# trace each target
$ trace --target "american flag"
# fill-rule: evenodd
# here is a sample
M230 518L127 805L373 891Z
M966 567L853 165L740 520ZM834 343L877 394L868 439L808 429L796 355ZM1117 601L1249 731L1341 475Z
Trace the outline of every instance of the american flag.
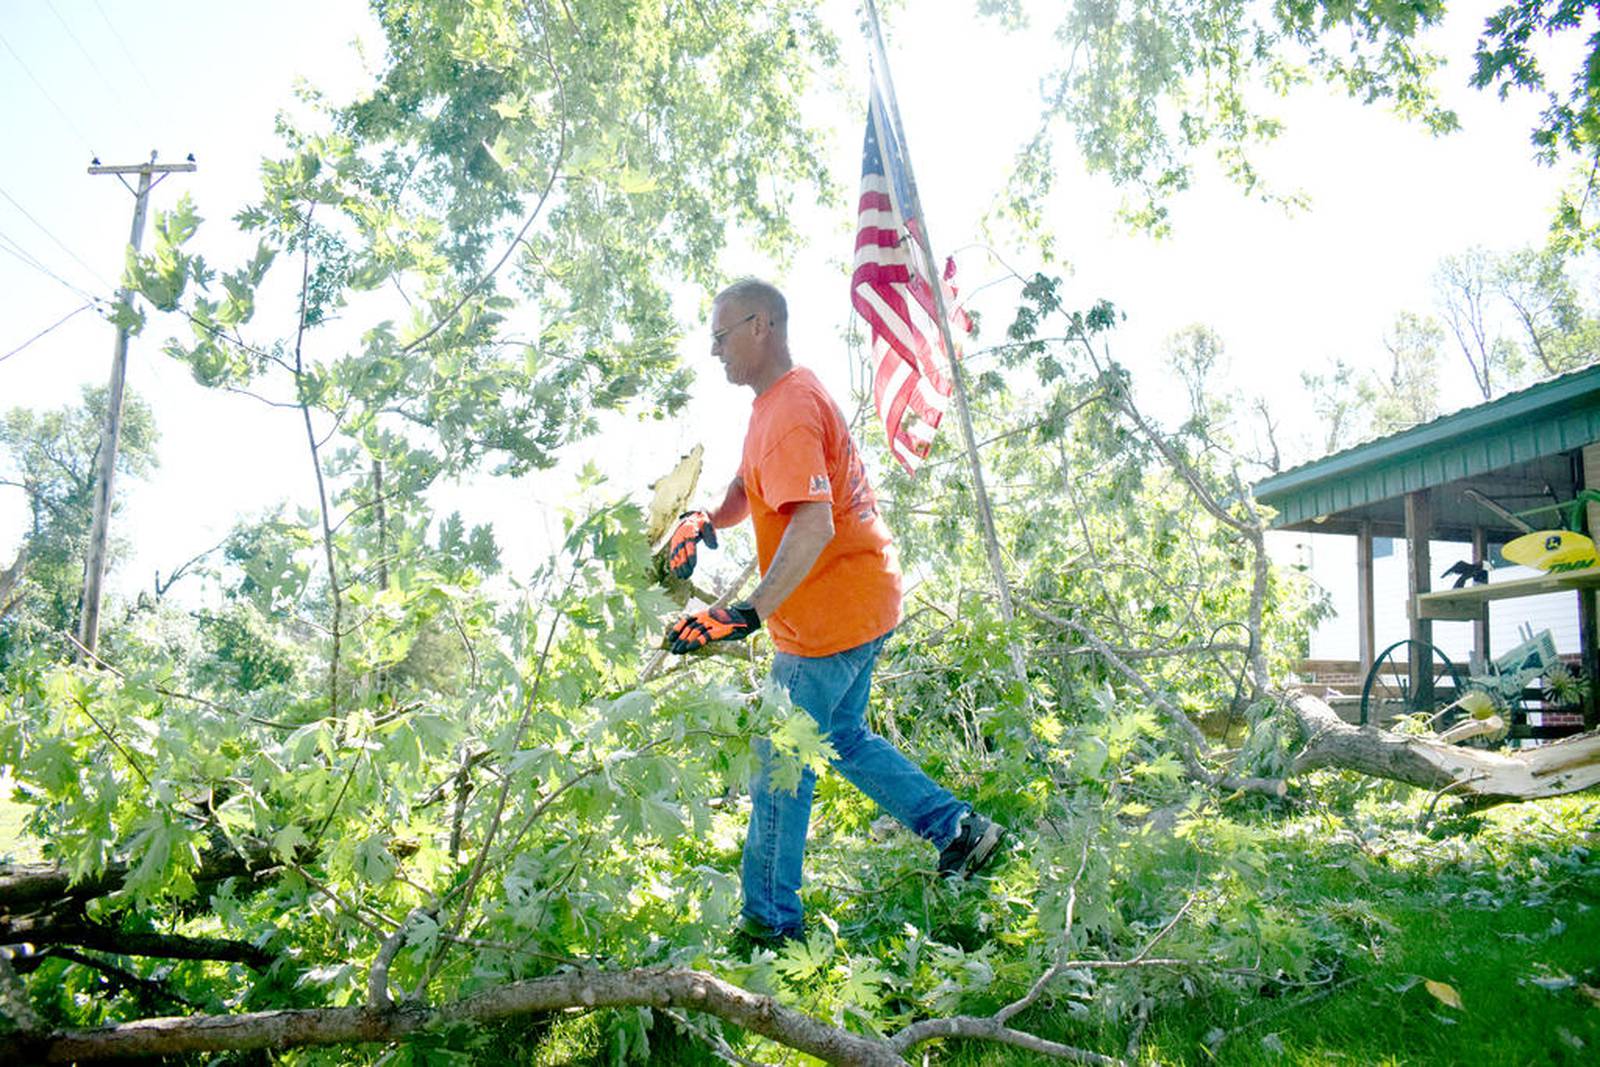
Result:
M868 111L851 292L852 304L870 327L875 401L892 453L911 474L925 460L952 390L923 243L919 220L906 214L912 209L911 179L902 148L885 120L882 100L874 84ZM954 262L947 260L942 280L953 335L970 333L971 320L955 307ZM957 336L955 357L960 359L960 342Z

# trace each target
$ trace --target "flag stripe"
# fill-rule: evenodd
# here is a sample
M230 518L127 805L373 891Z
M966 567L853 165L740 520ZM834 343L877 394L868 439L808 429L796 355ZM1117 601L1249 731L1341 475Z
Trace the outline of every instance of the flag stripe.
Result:
M850 302L869 327L874 365L873 397L893 455L912 474L927 456L951 394L950 364L938 326L934 284L943 285L953 335L971 333L971 319L955 305L954 262L948 260L941 278L927 277L918 252L921 229L918 220L904 216L908 206L900 201L910 187L908 174L894 172L905 156L880 125L881 105L875 98L868 110ZM961 357L958 337L954 357Z

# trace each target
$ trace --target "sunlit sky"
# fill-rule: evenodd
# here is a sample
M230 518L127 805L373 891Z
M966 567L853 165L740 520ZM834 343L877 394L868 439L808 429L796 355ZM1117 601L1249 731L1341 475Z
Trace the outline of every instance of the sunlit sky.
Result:
M1365 369L1381 365L1383 333L1400 310L1429 311L1438 259L1477 244L1499 251L1542 241L1561 174L1533 164L1527 138L1537 100L1500 101L1465 86L1481 14L1453 18L1430 38L1451 59L1438 81L1464 129L1439 139L1382 111L1312 87L1277 105L1289 132L1257 160L1274 188L1305 191L1312 207L1296 214L1248 199L1204 165L1195 189L1173 203L1173 235L1164 241L1130 233L1114 216L1120 195L1105 179L1085 175L1067 136L1060 139L1058 191L1050 210L1072 304L1110 298L1128 317L1112 341L1112 355L1132 366L1150 407L1171 410L1174 388L1160 371L1163 340L1194 322L1211 326L1228 346L1227 385L1269 399L1291 459L1311 458L1316 434L1298 378L1340 356ZM206 220L195 245L214 266L235 263L246 250L228 217L253 196L260 159L276 150L273 121L301 77L340 100L362 90L381 57L379 38L363 4L285 0L268 5L167 0L9 0L0 7L0 86L6 147L0 175L0 355L97 297L109 298L121 266L133 199L116 179L85 174L91 155L111 164L197 156L199 172L168 178L153 199L163 209L187 191ZM957 251L965 289L997 280L1006 270L975 246L1014 155L1038 122L1040 78L1051 61L1049 34L1008 35L972 15L976 3L920 3L888 25L890 56L931 234L939 252ZM119 483L125 505L115 532L133 547L111 587L128 595L220 540L234 521L284 500L307 505L314 499L301 428L292 414L199 387L159 349L179 325L157 318L132 347L129 386L153 404L162 435L160 469L151 480ZM589 458L611 471L620 489L639 492L680 453L707 444L706 492L733 474L750 394L731 391L707 356L699 294L684 293L685 355L700 373L694 403L681 420L627 424L573 448L571 461L550 475L442 489L437 503L495 523L512 569L531 567L571 489L572 469ZM724 260L727 273L773 276L790 294L794 351L842 396L852 380L843 338L851 323L846 285L853 207L805 213L806 242L782 266L734 249ZM0 409L72 404L84 384L106 381L113 328L87 310L0 364ZM830 163L847 202L857 182L867 66L848 3L823 5L844 44L854 98L817 96L815 120L830 131ZM13 557L27 518L21 492L0 487L0 566ZM996 333L1015 302L1016 285L994 284L980 298ZM1026 275L1041 265L1032 249L1004 248L1005 262ZM1464 367L1444 384L1446 404L1468 403ZM17 245L60 277L51 278L16 258ZM643 470L637 456L662 457L662 470ZM951 423L935 449L958 447Z

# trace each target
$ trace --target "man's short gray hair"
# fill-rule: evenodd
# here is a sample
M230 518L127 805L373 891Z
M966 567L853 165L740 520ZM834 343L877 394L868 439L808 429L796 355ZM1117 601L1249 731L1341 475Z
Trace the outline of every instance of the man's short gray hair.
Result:
M787 315L787 302L782 293L770 283L750 276L733 282L716 295L715 302L733 301L764 314L781 334L786 333Z

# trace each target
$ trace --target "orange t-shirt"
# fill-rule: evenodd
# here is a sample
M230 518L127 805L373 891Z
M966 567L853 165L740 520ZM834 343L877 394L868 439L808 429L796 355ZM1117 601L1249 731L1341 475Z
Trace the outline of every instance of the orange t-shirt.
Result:
M755 399L739 471L750 506L762 574L768 570L791 517L793 505L803 502L831 501L835 534L801 584L764 622L778 650L807 657L827 656L861 645L890 631L899 621L902 584L892 536L878 512L877 501L842 413L811 370L796 366Z

